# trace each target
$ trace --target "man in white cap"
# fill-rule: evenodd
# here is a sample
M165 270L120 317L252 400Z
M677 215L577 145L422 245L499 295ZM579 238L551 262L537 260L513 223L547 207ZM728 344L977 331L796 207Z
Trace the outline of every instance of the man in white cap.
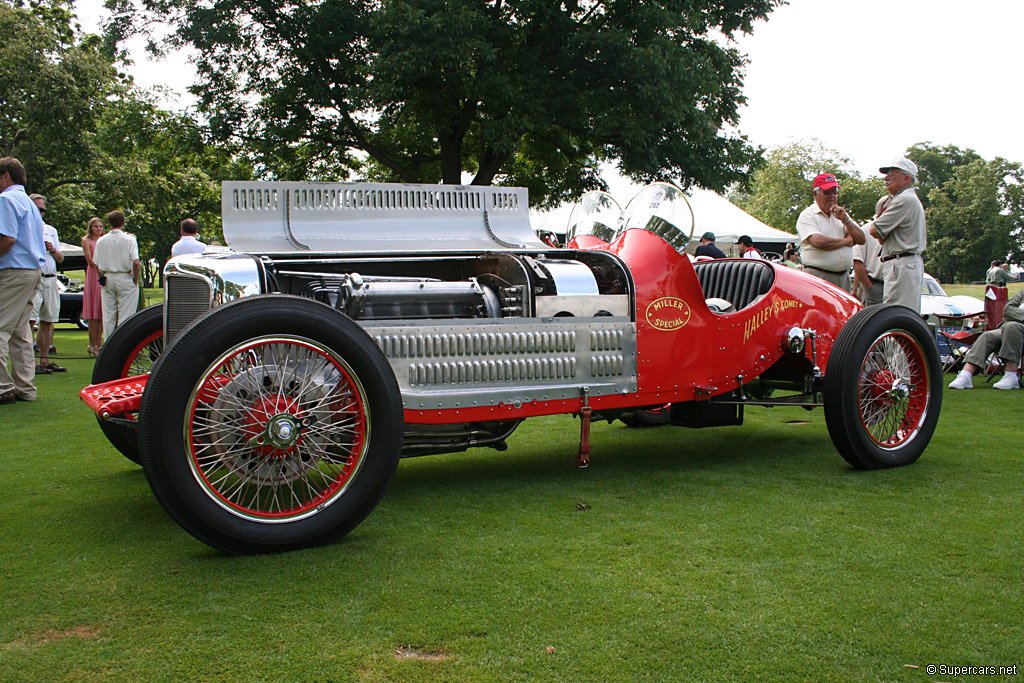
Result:
M871 221L868 233L881 243L881 260L884 270L884 288L883 303L900 304L919 312L924 269L921 255L926 247L925 213L914 186L918 173L917 165L905 157L899 157L889 165L879 168L885 176L886 188L891 195L883 206L882 213Z

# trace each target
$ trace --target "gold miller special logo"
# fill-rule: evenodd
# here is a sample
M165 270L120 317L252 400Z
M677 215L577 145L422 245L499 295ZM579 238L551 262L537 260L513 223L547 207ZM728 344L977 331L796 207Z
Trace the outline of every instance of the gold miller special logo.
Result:
M685 326L689 321L691 314L690 306L683 300L676 297L663 297L653 301L646 309L646 319L653 329L665 331L673 331Z

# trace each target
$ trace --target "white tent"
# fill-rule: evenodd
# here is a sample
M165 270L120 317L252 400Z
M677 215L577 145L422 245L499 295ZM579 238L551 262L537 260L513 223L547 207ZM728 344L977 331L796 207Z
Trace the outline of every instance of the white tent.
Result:
M713 191L697 188L686 193L693 213L695 222L693 240L686 250L691 251L698 245L702 233L710 231L716 235L716 245L728 254L735 251L734 246L737 238L742 235L749 235L756 246L767 244L778 245L796 241L796 235L773 228L755 218ZM534 230L544 230L560 234L565 233L573 203L566 203L553 210L530 212ZM624 209L628 203L643 187L620 176L608 177L609 193Z

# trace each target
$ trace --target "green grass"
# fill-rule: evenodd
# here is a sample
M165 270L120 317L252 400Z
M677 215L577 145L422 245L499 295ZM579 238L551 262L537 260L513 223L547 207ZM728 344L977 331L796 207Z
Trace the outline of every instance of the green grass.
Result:
M834 452L821 411L749 409L742 428L635 430L603 423L594 427L591 468L573 468L579 423L566 416L530 420L513 436L507 453L484 450L403 461L382 505L346 539L330 547L275 556L239 558L222 556L186 534L161 510L140 470L109 447L76 393L92 372L85 333L61 326L55 344L70 373L40 377L40 401L3 407L3 495L0 499L3 601L0 605L0 681L791 681L951 681L925 674L925 664L1008 665L1021 662L1022 558L1020 418L1024 392L999 392L979 380L973 392L948 392L936 437L917 465L885 472L854 472Z

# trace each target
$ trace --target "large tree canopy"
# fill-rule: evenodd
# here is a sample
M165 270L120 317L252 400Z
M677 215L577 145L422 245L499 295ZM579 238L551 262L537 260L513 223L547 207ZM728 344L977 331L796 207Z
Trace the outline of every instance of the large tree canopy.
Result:
M271 175L279 177L345 177L345 170L369 158L369 176L378 180L461 183L468 172L474 184L525 184L538 204L549 204L602 184L595 168L599 160L615 160L623 172L640 181L666 177L719 190L743 176L758 153L742 138L725 133L724 128L737 122L744 58L727 41L736 31L750 32L782 0L324 0L310 4L275 0L141 0L144 11L134 17L131 0L107 0L116 17L109 26L123 35L158 20L175 27L172 40L195 48L200 81L193 89L219 138L241 140Z
M28 3L0 0L0 151L20 159L26 167L29 191L48 195L48 220L56 227L63 240L77 245L90 216L101 215L117 207L126 211L129 229L137 234L143 255L165 261L178 234L178 224L183 217L198 217L207 238L220 236L219 180L250 177L251 169L239 164L229 148L210 146L207 137L190 114L164 111L155 104L153 95L139 90L118 68L119 58L111 44L94 35L81 35L75 26L70 0L44 0Z

